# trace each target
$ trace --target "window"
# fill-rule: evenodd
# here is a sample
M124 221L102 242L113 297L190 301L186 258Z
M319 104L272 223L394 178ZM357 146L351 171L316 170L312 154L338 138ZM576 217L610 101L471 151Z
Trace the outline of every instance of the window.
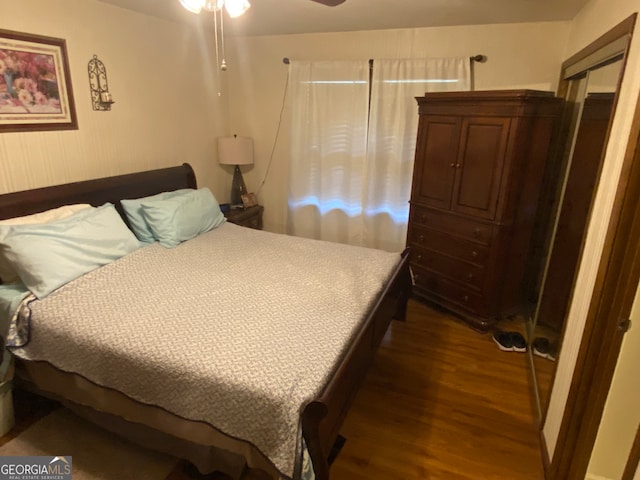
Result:
M292 119L290 176L287 231L294 235L397 251L404 249L418 117L415 98L427 91L468 90L470 75L469 58L463 59L381 60L363 61L290 62Z

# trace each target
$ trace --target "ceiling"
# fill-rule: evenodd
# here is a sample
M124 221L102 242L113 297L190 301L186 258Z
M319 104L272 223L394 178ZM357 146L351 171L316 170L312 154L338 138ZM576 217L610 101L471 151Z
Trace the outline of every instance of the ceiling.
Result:
M225 18L225 33L235 35L268 35L386 29L420 27L571 20L588 0L347 0L337 7L328 7L309 0L250 0L252 6L243 16L233 19ZM209 17L210 13L195 15L183 9L178 0L99 0L105 3L174 21L196 23L202 20L202 16Z

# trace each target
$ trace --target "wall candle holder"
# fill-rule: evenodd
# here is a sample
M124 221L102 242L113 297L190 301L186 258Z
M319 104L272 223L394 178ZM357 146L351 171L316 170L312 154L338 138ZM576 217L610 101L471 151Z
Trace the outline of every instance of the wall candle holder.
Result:
M108 86L106 69L102 61L98 59L97 55L93 55L93 57L88 64L88 71L92 100L93 110L103 111L107 111L111 110L111 104L115 103L112 98L111 94L108 90Z

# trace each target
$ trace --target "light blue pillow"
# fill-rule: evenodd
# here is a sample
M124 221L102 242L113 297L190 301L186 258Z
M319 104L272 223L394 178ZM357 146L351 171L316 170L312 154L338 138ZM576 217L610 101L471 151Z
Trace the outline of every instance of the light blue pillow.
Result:
M0 285L0 334L5 341L7 338L7 333L9 329L11 319L17 308L22 301L29 293L28 289L21 283L13 283L15 284L4 285Z
M152 243L156 241L150 228L143 215L141 204L147 201L152 201L172 198L177 196L181 196L196 190L193 189L181 189L176 191L164 192L151 196L134 199L125 199L120 201L130 226L139 241L146 243Z
M98 208L82 210L64 219L45 224L29 225L0 226L0 251L17 272L24 285L38 298L42 298L63 285L95 269L119 258L139 248L141 244L127 227L112 204L106 204Z
M143 215L155 238L166 248L171 248L202 233L206 232L223 224L226 220L216 199L208 188L202 188L183 195L157 200L150 200L142 203Z

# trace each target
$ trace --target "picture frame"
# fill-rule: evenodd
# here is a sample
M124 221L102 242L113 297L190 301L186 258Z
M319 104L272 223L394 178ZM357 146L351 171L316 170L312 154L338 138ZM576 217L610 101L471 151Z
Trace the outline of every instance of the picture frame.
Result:
M253 207L258 205L257 196L253 193L249 193L245 194L242 194L241 197L244 209L248 208Z
M0 133L9 132L59 130L70 130L78 128L66 44L63 39L0 29Z

